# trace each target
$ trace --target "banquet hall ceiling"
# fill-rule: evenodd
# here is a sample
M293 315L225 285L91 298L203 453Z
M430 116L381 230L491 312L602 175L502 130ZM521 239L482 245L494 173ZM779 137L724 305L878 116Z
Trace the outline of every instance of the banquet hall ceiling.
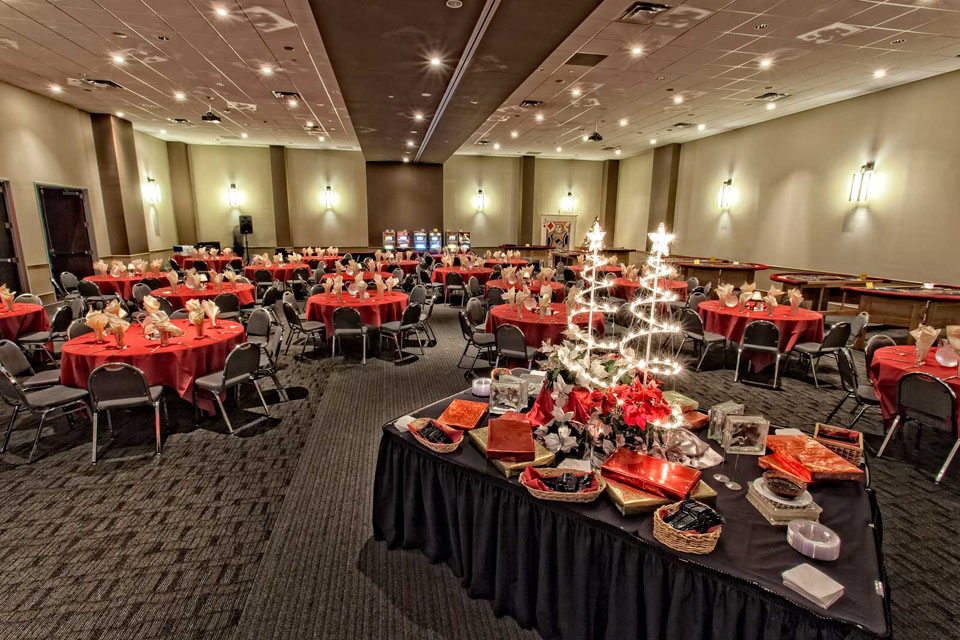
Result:
M417 159L440 163L453 152L594 159L624 157L657 145L694 139L960 68L960 0L661 0L663 5L625 17L635 0L462 0L461 8L449 8L446 0L362 1L306 0L0 0L0 80L92 112L121 113L139 129L169 140L216 144L271 144L301 147L362 150L368 160ZM472 43L470 62L458 76L456 67L468 43ZM212 105L222 122L204 123L200 117ZM602 142L582 141L597 128ZM296 93L301 99L273 95L274 91ZM540 105L520 107L523 100L541 101ZM102 79L119 87L90 83ZM442 103L443 115L432 121Z

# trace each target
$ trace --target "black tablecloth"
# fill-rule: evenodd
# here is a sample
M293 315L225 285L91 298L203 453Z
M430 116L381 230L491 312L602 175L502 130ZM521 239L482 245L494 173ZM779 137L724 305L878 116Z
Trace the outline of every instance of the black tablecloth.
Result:
M496 615L511 615L524 627L537 629L545 638L765 639L852 639L889 637L889 605L879 594L875 582L884 580L879 541L879 515L870 491L855 482L835 483L812 489L815 500L824 510L820 520L841 535L841 558L831 563L812 561L788 547L785 527L772 527L746 500L746 489L733 493L712 480L713 468L702 475L719 493L717 509L728 519L715 552L704 556L680 554L653 540L651 515L622 517L606 495L586 506L535 500L515 479L506 479L467 441L453 454L439 455L423 447L389 423L383 427L374 488L373 523L375 538L394 548L420 549L431 561L446 561L472 597L491 600ZM781 584L780 572L804 562L813 564L845 586L845 595L828 610L821 609ZM724 470L744 484L760 474L755 457L741 456L736 475L731 461ZM413 415L437 418L452 398L475 399L467 392L422 409Z

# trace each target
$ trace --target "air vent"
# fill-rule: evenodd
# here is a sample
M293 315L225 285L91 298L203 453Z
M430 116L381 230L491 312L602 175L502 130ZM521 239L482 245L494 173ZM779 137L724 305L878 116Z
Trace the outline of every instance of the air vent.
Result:
M485 139L481 139L477 141L476 140L475 144L480 145L489 145L490 141Z
M579 52L570 57L564 64L573 66L594 67L607 58L607 55L585 53Z
M523 107L535 107L540 106L544 103L539 100L526 99L526 100L521 101L520 106Z
M771 91L760 95L755 98L757 100L770 101L774 101L788 96L788 94Z
M680 129L690 127L694 125L692 123L684 122L679 122L672 125L673 129Z
M529 151L524 154L525 155L532 156L536 156L541 155L542 152L538 151Z
M173 123L186 125L190 125L191 124L189 120L185 118L169 118L168 120Z
M351 151L355 149L351 146L347 145L337 145L335 148L339 150Z
M290 91L275 91L277 90L271 92L274 96L274 97L280 100L294 100L301 101L302 99L299 93Z
M635 2L622 13L616 21L639 24L649 24L658 15L672 8L670 5L648 2Z
M99 88L122 89L120 85L112 81L108 80L84 78L80 78L80 82Z

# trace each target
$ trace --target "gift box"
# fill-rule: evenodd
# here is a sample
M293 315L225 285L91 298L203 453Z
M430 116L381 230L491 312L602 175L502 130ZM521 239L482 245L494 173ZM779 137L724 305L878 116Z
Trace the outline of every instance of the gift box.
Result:
M815 482L827 480L855 480L862 481L864 477L863 470L849 462L809 436L774 436L767 437L767 446L776 454L794 460L805 468L810 474L810 482Z
M528 462L535 459L535 444L533 436L531 423L525 419L501 418L490 419L488 430L486 458L491 459L504 460L512 462Z
M459 399L455 399L451 403L443 412L437 421L447 426L468 430L475 428L488 408L487 403L468 401Z
M690 430L699 430L708 424L709 418L708 414L697 410L692 410L683 412L684 426Z
M664 391L662 394L663 400L670 404L679 406L680 410L684 412L691 410L696 410L700 407L698 401L692 399L676 391Z
M673 503L674 499L647 492L613 480L607 480L606 492L620 513L624 516L628 516L651 513L658 508ZM691 492L690 498L711 505L716 504L717 492L701 479Z
M534 466L538 467L551 466L555 462L556 456L548 450L539 442L535 442L535 455L533 461L521 461L517 462L495 459L489 461L508 478L522 473L527 466ZM470 440L480 453L486 457L489 427L482 427L467 432Z
M722 438L723 428L727 416L734 415L744 415L745 411L745 405L731 401L727 401L722 403L715 405L709 410L709 426L707 434L708 439L720 442Z
M601 467L601 472L604 477L656 495L678 499L686 499L700 479L700 471L661 459L641 454L627 448L621 448L609 457Z

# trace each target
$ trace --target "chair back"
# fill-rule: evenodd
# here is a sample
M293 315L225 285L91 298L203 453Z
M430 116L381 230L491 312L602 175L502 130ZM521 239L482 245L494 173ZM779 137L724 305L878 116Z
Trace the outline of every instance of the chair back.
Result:
M397 279L398 283L404 279L404 273L403 271L399 266L392 271L392 276Z
M704 295L709 296L709 294L712 289L712 282L708 282L704 285L703 286L703 291Z
M466 341L472 341L472 336L473 330L468 319L465 311L458 311L458 320L462 335Z
M419 324L422 308L420 304L416 303L409 303L402 313L401 320L401 329L413 329Z
M422 269L418 269L418 274L419 280L422 284L426 285L430 285L432 282L432 278L431 274L428 270Z
M427 298L427 291L425 286L416 284L410 292L409 299L411 303L426 304Z
M577 278L576 272L572 269L566 266L563 271L563 277L565 282L576 282Z
M247 337L269 338L272 322L272 318L269 311L265 308L257 308L252 311L247 321L245 329Z
M409 294L417 286L418 280L416 275L412 274L407 274L401 282L401 289L405 292Z
M270 307L275 305L280 296L280 289L274 286L271 286L264 292L261 304L262 307Z
M503 266L497 262L493 267L493 273L494 279L498 279L502 276L502 272Z
M231 259L228 265L231 269L237 272L242 272L244 265L243 259L239 257Z
M221 390L251 379L259 368L260 352L258 345L249 342L245 342L236 346L227 357L225 362Z
M850 336L855 340L858 340L864 332L869 322L869 312L863 311L853 318L850 323L851 328L851 332Z
M308 281L310 277L310 272L309 268L305 266L302 266L295 269L292 274L292 281Z
M82 298L76 294L69 294L64 303L72 309L74 318L80 318L83 314L84 303Z
M240 311L240 304L238 296L231 292L222 292L215 297L214 302L220 310L221 313L232 313Z
M812 310L812 304L813 304L812 300L804 300L800 303L799 308L800 308L808 310Z
M851 334L851 325L848 323L839 323L830 328L821 345L821 350L830 349L838 349L845 346Z
M486 318L486 314L479 298L473 297L468 300L466 307L466 311L471 325L476 326L482 324Z
M352 260L354 259L352 253L346 253L340 262L345 266Z
M4 339L0 341L0 366L3 366L12 376L16 377L33 374L33 369L23 352L16 343L9 340Z
M4 366L0 365L0 397L10 404L28 407L30 406L25 393L19 382L16 379Z
M687 288L692 291L695 288L699 286L699 282L698 278L694 277L690 277L687 281Z
M870 338L866 345L864 355L866 368L868 376L871 376L872 362L876 351L882 347L895 346L896 344L895 340L888 335L883 334L879 334Z
M471 276L468 281L468 293L470 296L474 296L478 297L482 296L483 292L478 279L476 276Z
M170 267L173 271L179 271L179 266L175 259L171 256L168 260L168 263Z
M167 314L171 320L178 319L189 319L189 310L185 308L175 309L172 313Z
M50 281L54 291L55 297L58 299L62 299L67 295L60 284L51 276Z
M458 272L447 272L444 278L444 282L445 286L463 286L463 280L462 275Z
M285 321L287 322L288 326L300 328L301 327L301 323L297 309L291 302L284 300L281 304L281 306Z
M702 336L704 333L704 329L702 319L697 312L690 308L684 308L680 310L679 319L681 329L686 332Z
M143 371L135 366L126 363L110 362L96 367L88 377L87 385L94 411L98 410L100 403L115 400L143 399L152 403L149 386Z
M924 424L936 426L949 425L953 430L957 430L957 398L953 390L942 380L923 372L913 372L903 376L898 383L897 412L904 417L916 420Z
M312 296L323 294L324 292L322 284L315 284L310 288L309 295Z
M504 304L504 290L498 287L491 287L486 293L486 297L490 306L496 306Z
M307 260L308 267L312 270L317 270L321 265L320 260L316 258L311 258Z
M95 331L87 325L83 319L72 320L67 331L67 338L70 340Z
M351 307L338 307L334 312L332 318L334 331L346 329L358 329L362 328L362 320L358 310Z
M71 292L77 291L79 281L76 275L68 271L65 271L60 274L60 282L66 292L70 293Z
M255 270L254 275L254 281L258 284L269 284L273 282L273 277L270 271L261 267L260 269Z
M290 282L292 292L294 299L299 301L308 299L307 280L294 280Z
M766 320L753 320L745 328L740 343L741 347L774 347L779 348L780 338L780 331L776 324Z
M498 326L495 332L495 340L498 353L510 356L515 355L526 360L526 342L525 337L521 329L515 325L511 324L503 324Z
M617 309L614 315L614 321L615 325L623 327L631 327L635 319L634 315L630 310L630 303L622 303Z
M705 293L701 292L697 292L689 296L688 301L688 307L695 312L697 312L700 304L706 301L707 297Z
M43 306L43 302L39 297L34 294L30 293L21 293L14 298L14 303L33 304L31 305Z
M152 291L163 287L164 286L160 279L156 277L147 277L142 280L141 283L149 287L150 291Z
M51 334L62 334L66 332L74 318L74 311L72 307L68 305L63 305L55 312L51 322L51 326L50 330Z
M151 293L152 289L148 285L143 282L135 284L132 289L132 294L134 302L136 303L138 307L142 307L143 298Z
M209 272L209 267L207 263L204 259L198 259L200 258L194 260L193 265L194 270L198 272Z
M156 299L158 303L159 311L163 312L170 316L174 313L174 309L170 301L165 298L157 297Z
M848 347L843 347L837 353L837 361L841 384L842 389L846 392L855 393L859 385L858 380L858 376L852 354Z
M84 280L82 280L77 282L77 291L83 298L98 297L101 295L100 290L96 283Z

